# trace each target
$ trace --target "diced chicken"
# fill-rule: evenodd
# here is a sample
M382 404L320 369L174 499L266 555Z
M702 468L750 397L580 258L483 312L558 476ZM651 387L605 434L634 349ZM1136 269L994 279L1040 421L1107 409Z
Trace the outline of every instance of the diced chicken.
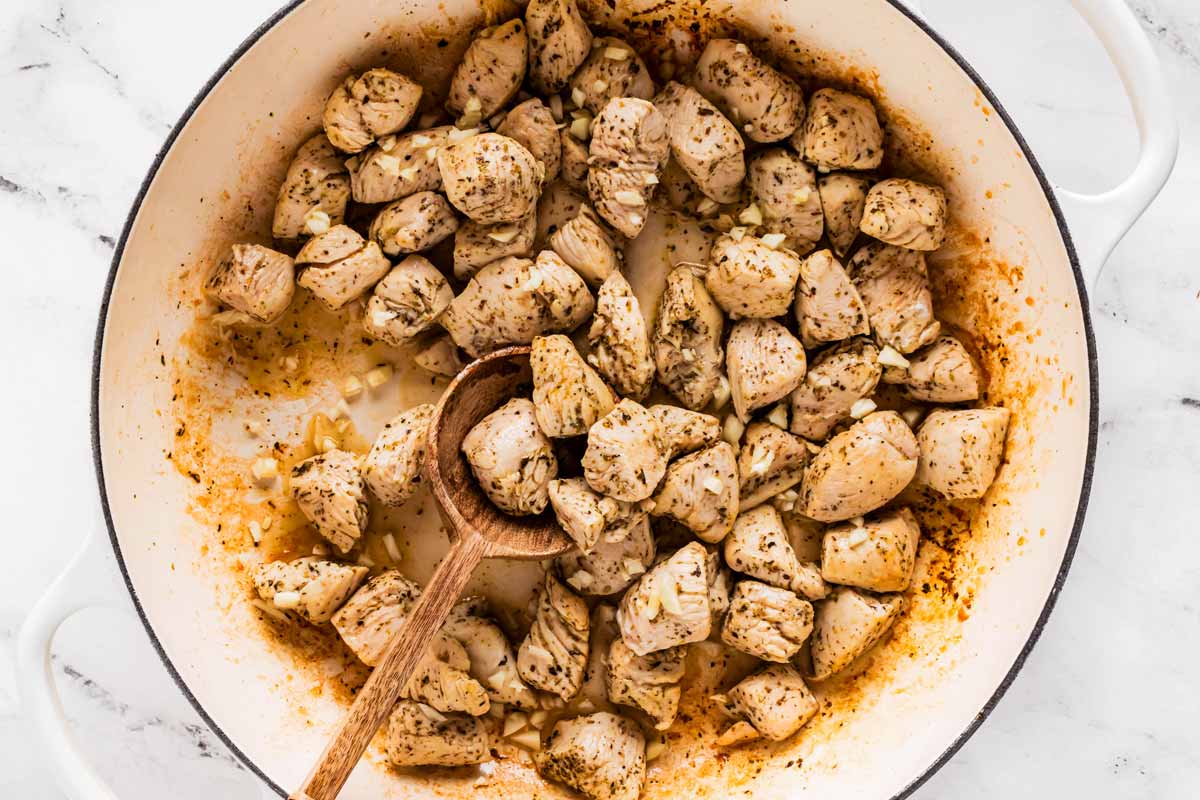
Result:
M303 514L315 525L319 533L344 554L352 549L367 527L368 513L364 480L356 456L341 450L334 450L304 460L292 468L290 482L291 492Z
M821 571L823 578L832 583L847 585L876 592L898 592L907 589L912 579L920 533L920 528L915 516L907 507L874 515L863 520L861 525L851 522L830 526L825 533L822 552Z
M437 633L404 692L407 698L430 705L439 712L465 712L477 717L487 712L491 706L486 688L469 675L470 660L466 651L458 641L444 633Z
M322 121L326 136L335 147L347 153L359 153L380 137L400 131L409 123L417 109L422 93L420 85L403 75L384 68L375 68L356 76L349 76L334 90L325 105Z
M468 47L452 78L446 103L448 109L465 117L468 126L490 117L507 105L519 89L526 75L529 51L529 45L524 22L519 17L496 26L481 30Z
M569 79L589 55L592 43L591 31L581 15L575 0L531 0L525 11L529 42L529 80L536 93L546 95L556 93L566 86Z
M743 234L740 238L727 234L714 242L709 261L710 266L705 276L706 286L716 301L733 319L750 318L773 318L785 314L792 304L795 287L801 272L801 259L790 251L774 249L757 237Z
M339 225L311 239L296 257L296 264L303 267L297 282L309 291L330 310L336 311L364 294L387 274L392 267L376 242L366 240L347 226Z
M443 628L443 632L457 641L465 650L470 660L469 675L485 688L491 702L508 704L525 709L536 709L538 705L537 695L521 678L517 670L515 654L503 631L492 621L474 615L453 613Z
M803 126L792 139L792 144L807 160L823 171L839 169L866 170L878 168L884 156L883 134L873 105L870 100L853 94L829 88L817 90L810 98L807 118Z
M979 397L982 378L980 370L961 340L943 333L933 344L909 356L907 368L890 367L884 371L883 380L888 383L899 383L905 387L906 394L914 400L937 403L955 403L975 400Z
M640 504L625 502L600 494L591 489L582 477L551 481L548 489L550 501L559 524L584 554L590 553L602 539L614 543L622 540L647 517L647 512L640 508Z
M587 447L582 460L585 478L593 489L618 500L634 502L646 499L651 495L666 471L668 451L662 431L655 417L639 404L629 399L623 399L588 430Z
M711 623L708 571L708 554L701 544L691 542L645 573L623 596L617 614L622 639L634 653L641 655L709 638Z
M348 565L315 557L303 557L290 562L276 561L260 565L254 572L253 581L256 591L263 600L287 611L292 611L309 623L317 625L327 622L367 577L368 568Z
M673 158L669 158L662 172L657 197L665 201L673 209L691 215L700 216L701 202L707 207L714 202L703 194L680 164ZM710 209L713 214L718 209L714 207Z
M301 239L343 222L350 193L351 181L341 157L324 135L316 135L302 144L288 170L277 196L271 232L276 239L288 241Z
M375 145L348 161L353 198L356 202L370 204L390 202L418 192L440 190L442 183L436 155L448 142L452 126L440 126L433 128L384 137Z
M374 219L369 230L370 238L377 242L385 254L392 256L428 250L455 233L459 226L459 219L448 202L441 194L434 192L419 192L385 206Z
M437 160L446 197L459 211L481 225L518 221L534 211L543 186L546 169L530 151L513 139L496 133L482 133L438 149Z
M588 184L589 195L598 214L624 236L634 239L641 231L648 215L647 206L668 156L669 142L667 120L650 102L638 98L627 97L612 99L594 120L590 149Z
M719 440L721 435L721 422L715 416L665 404L659 404L648 407L649 412L656 417L664 434L671 459L713 444Z
M473 357L478 357L506 345L531 343L537 335L573 330L593 313L594 301L582 279L552 251L542 251L535 261L513 257L498 260L481 269L451 303L439 321L456 342Z
M654 83L645 64L636 52L628 43L613 37L602 37L595 40L590 53L569 81L572 97L582 100L581 106L594 115L599 113L612 99L629 97L650 100L655 92Z
M755 56L746 45L731 39L710 40L696 64L693 85L744 131L752 141L766 143L779 141L791 135L803 121L805 113L803 94L796 83Z
M331 622L345 643L363 663L372 666L377 663L394 634L399 630L420 594L420 587L394 570L389 570L371 579L351 597L349 601L331 618Z
M567 127L560 131L561 153L561 178L569 187L579 192L587 192L587 178L589 169L588 160L590 156L588 144L575 137Z
M856 240L864 210L867 193L872 182L868 179L847 174L831 174L822 177L817 181L826 234L835 253L843 258Z
M592 351L588 359L622 396L641 401L649 392L654 378L655 368L645 321L628 281L618 272L614 272L602 284L597 294L595 313L588 335L588 341Z
M545 778L565 784L581 793L590 800L638 800L645 778L645 740L636 723L607 711L558 721L534 759L538 772Z
M418 405L398 415L384 425L364 460L362 470L364 479L374 495L386 506L400 506L414 494L421 480L421 471L425 455L428 429L434 415L435 405L427 403Z
M708 552L707 571L709 605L710 611L711 629L718 629L723 618L729 607L732 583L732 572L726 567L717 551Z
M767 661L785 663L797 654L813 628L813 606L792 591L751 580L743 580L735 586L721 632L722 641L729 646Z
M548 184L554 181L560 173L562 156L561 138L556 122L550 111L540 99L533 98L517 105L508 112L503 121L496 129L497 133L509 137L523 145L543 166L545 171L544 182Z
M654 498L653 515L672 518L683 524L704 542L719 543L731 529L738 512L738 472L734 450L727 442L721 441L702 450L689 454L671 462Z
M530 359L533 376L533 400L539 426L551 438L560 438L583 435L602 417L609 413L617 403L618 398L599 375L579 354L571 340L560 334L536 337L532 344Z
M724 322L723 314L706 287L703 270L690 266L680 266L669 272L659 304L653 337L654 355L659 380L684 406L692 410L700 410L709 404L720 381L724 356L721 345Z
M412 254L395 266L375 287L363 317L363 326L368 335L397 347L402 346L430 327L446 309L453 299L453 292L444 276L424 257Z
M648 516L645 511L633 507L626 516L610 523L611 530L600 537L587 555L569 554L558 558L559 568L565 580L583 594L594 596L610 595L625 589L650 567L657 552Z
M950 499L980 498L985 494L995 478L1003 456L1006 435L1011 413L1001 406L959 410L940 409L932 411L921 424L916 438L920 451L920 461L917 479Z
M738 472L741 477L740 494L743 511L766 501L778 494L791 488L800 482L810 458L810 453L807 443L770 422L753 422L746 428L738 456Z
M589 612L586 603L559 582L553 575L548 573L538 600L536 615L528 635L519 648L517 663L520 676L531 686L557 695L564 700L571 700L581 687L588 658Z
M734 410L742 421L748 420L751 412L769 405L791 393L805 377L806 357L802 344L780 323L767 319L745 319L734 324L727 345L727 373Z
M791 395L791 432L815 441L825 440L838 424L851 418L850 413L855 403L873 394L881 378L881 366L878 362L879 350L866 338L853 338L820 352L810 366L803 381Z
M435 765L442 766L460 766L484 762L491 758L488 733L482 720L463 714L443 714L423 704L402 699L391 713L384 742L385 756L390 763L398 767Z
M597 709L604 710L609 707L607 688L608 664L608 655L612 642L619 638L620 633L616 620L616 610L614 606L599 602L593 609L589 621L589 656L583 685L580 690L579 699L588 701Z
M877 242L871 242L861 247L849 261L849 273L864 303L876 340L882 345L889 345L901 353L911 353L935 341L940 333L940 324L934 317L932 300L924 253Z
M774 741L781 741L794 734L817 714L819 703L807 686L798 670L787 664L771 664L736 684L727 694L729 710L737 717L746 719L761 736Z
M824 218L814 170L792 151L782 147L776 147L758 152L749 163L748 178L752 201L760 208L764 223L757 233L780 233L785 235L785 245L801 255L811 252L824 231Z
M719 203L733 203L739 198L742 183L746 176L745 146L737 127L695 89L671 81L654 100L654 105L667 117L672 157L704 195Z
M269 323L276 321L287 309L293 297L295 285L293 260L286 255L260 245L250 244L234 244L229 253L218 265L205 284L205 291L225 305L247 315L256 322Z
M674 647L642 655L636 654L619 638L611 643L608 660L607 693L611 702L641 709L652 719L657 730L667 730L675 720L682 691L680 685L685 673L686 647Z
M946 221L948 212L945 192L939 187L905 179L894 178L881 181L873 185L867 195L860 225L862 232L886 243L910 249L926 251L939 249L944 241Z
M792 511L782 514L789 541L801 562L811 562L819 564L825 528L824 524Z
M536 213L531 213L517 221L484 226L467 219L460 225L455 234L454 255L454 276L461 281L468 281L481 267L505 257L514 256L528 257L533 255L537 224Z
M901 596L893 594L876 597L845 587L840 587L833 590L829 598L819 604L810 644L814 680L823 680L844 669L880 639L892 625L904 607Z
M763 504L740 514L731 532L724 542L724 558L731 568L773 586L789 590L809 599L815 587L821 583L819 573L815 582L811 573L799 559L791 546L780 513L770 504Z
M503 511L516 515L540 514L549 502L548 485L557 475L558 464L550 441L538 426L533 403L526 398L513 398L487 416L471 429L464 438L462 448L481 487L490 500Z
M449 378L456 376L466 365L460 354L457 346L449 335L444 333L437 335L415 353L413 357L414 363L421 368L436 375Z
M870 413L853 426L831 438L806 468L796 510L809 517L824 522L836 522L863 515L883 506L903 490L916 474L919 451L916 438L898 413L890 411Z
M794 312L798 322L802 341L806 347L813 347L822 343L838 341L870 332L867 307L847 272L829 250L825 249L814 253L803 260L797 289Z
M563 260L580 274L591 287L597 288L619 269L620 263L612 238L586 207L578 216L564 224L550 235L548 244Z
M559 181L546 187L539 201L537 209L537 224L536 241L539 248L544 248L548 242L549 238L554 232L588 208L585 194L577 193L563 182Z

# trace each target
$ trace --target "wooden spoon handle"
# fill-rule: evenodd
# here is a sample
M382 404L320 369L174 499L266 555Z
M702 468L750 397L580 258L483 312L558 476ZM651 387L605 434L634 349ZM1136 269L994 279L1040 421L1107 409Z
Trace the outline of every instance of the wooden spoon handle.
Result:
M290 795L290 800L334 800L371 740L390 714L431 643L465 588L474 570L486 553L487 541L477 533L469 531L454 543L434 573L405 622L394 637L315 766L300 788Z

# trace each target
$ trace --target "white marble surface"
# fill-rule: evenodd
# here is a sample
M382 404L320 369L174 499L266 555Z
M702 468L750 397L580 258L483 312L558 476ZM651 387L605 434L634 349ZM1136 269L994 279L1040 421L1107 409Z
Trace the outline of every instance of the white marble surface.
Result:
M1196 242L1200 163L1200 5L1193 0L1130 0L1164 63L1180 113L1184 142L1177 170L1161 197L1116 251L1091 295L1102 373L1100 455L1085 535L1057 611L1020 676L979 734L916 795L920 798L1008 797L1189 798L1200 795L1200 697L1194 677L1200 650L1200 528L1200 256ZM16 702L12 676L13 636L28 608L99 519L90 458L87 411L93 327L114 240L149 162L194 92L242 38L273 11L278 0L211 0L201 3L131 0L4 0L0 8L0 262L7 282L0 296L0 363L7 364L9 389L0 404L7 453L0 461L0 499L7 555L0 563L0 799L57 799L52 765L41 762ZM927 14L995 89L1053 178L1073 188L1096 190L1115 184L1133 163L1137 138L1120 86L1100 47L1063 0L924 0ZM76 731L121 798L257 798L250 778L178 695L137 625L117 613L94 612L65 626L56 647L56 669Z

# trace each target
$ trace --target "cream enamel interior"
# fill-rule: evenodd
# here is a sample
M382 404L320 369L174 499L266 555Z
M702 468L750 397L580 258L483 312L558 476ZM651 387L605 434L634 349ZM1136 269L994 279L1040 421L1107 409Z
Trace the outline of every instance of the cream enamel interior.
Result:
M958 579L973 595L965 620L911 616L904 640L921 644L889 655L888 666L861 683L836 720L821 720L786 746L753 751L762 771L735 757L723 765L704 747L668 756L653 767L647 796L667 796L685 780L691 793L721 797L735 784L762 797L891 797L917 778L969 727L1020 655L1053 588L1071 538L1087 466L1091 398L1084 316L1068 252L1042 186L1009 130L965 72L936 42L886 0L846 0L840 4L747 2L723 13L739 27L772 42L778 54L839 53L799 63L798 69L867 75L891 109L932 133L957 221L989 242L987 252L953 242L932 263L961 277L968 294L995 301L964 305L956 323L985 324L971 309L987 308L988 324L1008 335L1009 367L992 390L1016 411L1006 467L972 524L970 569ZM430 86L442 85L469 32L501 8L453 0L434 5L405 0L310 0L284 16L236 61L197 108L158 169L127 238L108 309L101 356L99 422L103 470L115 531L132 586L170 662L205 711L251 762L285 789L299 783L343 707L327 693L314 694L306 672L256 631L236 574L207 551L212 534L186 512L197 486L167 461L175 431L170 413L172 360L184 357L176 342L194 322L194 308L180 297L194 287L196 270L232 241L260 237L268 227L274 192L295 146L319 126L319 110L331 87L348 72L385 62ZM483 787L473 786L475 774L399 775L371 762L359 766L343 796L350 798L417 797L467 793L499 797L546 794L539 784L514 773ZM356 421L367 436L395 409L430 397L429 381L414 373L392 394L356 409ZM640 295L650 297L666 256L648 237L630 264ZM425 578L445 540L432 532L411 558L417 578ZM522 592L533 572L527 566L490 568L487 578ZM621 3L614 12L602 3L584 13L608 25L638 14L638 3Z

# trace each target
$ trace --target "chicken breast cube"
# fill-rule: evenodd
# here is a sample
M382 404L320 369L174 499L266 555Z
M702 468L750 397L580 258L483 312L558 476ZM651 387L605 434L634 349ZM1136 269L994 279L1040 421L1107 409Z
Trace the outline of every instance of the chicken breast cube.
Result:
M739 199L742 181L746 178L745 145L737 128L717 108L694 89L671 81L654 100L654 104L668 119L671 153L675 161L704 195L719 203L732 203Z
M312 293L322 304L332 311L338 310L367 292L387 274L392 267L377 243L367 241L347 226L339 225L311 239L296 257L296 264L304 267L297 282Z
M533 400L539 426L552 439L583 435L602 417L609 413L617 403L618 398L599 375L579 354L571 340L562 334L536 337L532 344L530 359L533 376Z
M639 401L648 394L653 382L655 366L651 357L649 336L639 305L627 280L619 273L613 273L601 286L597 295L595 315L587 338L592 351L587 359L622 395Z
M414 363L419 367L435 375L450 378L455 377L466 365L460 354L457 346L447 333L437 335L415 353L413 357Z
M907 589L912 579L921 527L908 507L872 515L858 524L854 521L828 527L823 540L821 570L823 578L832 583L847 585L876 592L897 592Z
M753 580L743 580L735 586L721 632L721 640L729 646L766 661L785 663L797 654L812 630L813 622L813 606L793 592Z
M878 361L879 351L868 339L853 338L820 352L810 366L803 381L791 395L791 418L790 431L813 441L825 440L838 424L851 418L850 413L855 403L873 394L879 382L882 370Z
M497 133L517 141L529 151L543 165L545 173L544 182L548 184L554 181L560 173L562 153L560 133L555 120L547 106L539 98L533 98L519 104L510 110L496 129Z
M946 220L948 215L946 195L940 187L905 179L892 178L874 184L867 195L860 225L861 230L868 235L890 244L911 249L926 251L939 249L944 241Z
M436 765L441 766L459 766L481 763L491 758L488 733L482 720L462 714L443 714L424 704L402 699L391 712L384 741L385 756L391 764L398 767Z
M813 582L792 548L779 512L768 503L740 513L731 532L724 542L724 558L731 568L772 586L790 590L807 598Z
M810 98L808 115L804 125L792 139L792 144L807 160L824 172L838 169L867 170L879 167L884 156L883 136L874 107L870 100L856 95L830 88L817 90Z
M490 702L486 689L469 675L470 662L468 654L461 644L445 633L438 632L403 693L407 698L430 705L439 712L466 712L476 717L488 713Z
M713 39L707 45L696 64L693 85L744 131L752 141L764 143L780 141L791 135L804 119L805 110L802 92L797 84L753 55L747 46L731 39Z
M351 180L341 156L324 135L316 135L302 144L291 164L277 195L272 227L272 235L279 240L294 241L320 232L343 221L351 187Z
M771 664L738 683L727 693L729 709L734 714L747 720L760 735L774 741L781 741L793 735L817 714L820 704L809 689L798 670L787 664Z
M806 358L803 346L784 326L774 320L748 319L737 322L733 327L727 345L727 372L735 414L745 422L752 411L769 405L791 393L803 379L806 371Z
M982 376L974 359L960 340L948 334L943 334L931 345L908 357L908 366L904 368L890 367L884 370L883 382L903 385L908 396L915 400L938 403L953 403L971 401L979 398Z
M667 446L661 429L656 419L643 406L629 399L622 399L616 406L589 429L586 450L582 460L585 478L594 490L618 500L634 502L648 498L663 477L667 467Z
M222 259L205 284L205 291L225 305L247 315L256 322L271 323L281 317L291 303L295 287L293 260L288 256L260 245L248 244L234 244L226 257Z
M551 443L538 426L533 403L526 398L513 398L487 416L469 431L463 441L462 449L478 482L492 503L505 512L516 515L529 515L541 513L549 502L548 485L557 475L558 464Z
M810 645L814 680L823 680L843 670L879 640L895 622L903 607L902 597L894 594L876 597L845 587L840 587L833 590L829 598L821 603L817 611Z
M549 488L550 501L560 525L584 554L590 553L602 539L611 542L620 542L647 516L647 512L640 508L640 504L623 502L593 491L582 477L551 481Z
M593 215L590 209L585 207L577 216L552 233L548 241L549 246L593 288L599 287L612 275L618 271L620 262L611 237Z
M635 50L623 40L613 37L602 37L595 40L591 50L584 62L569 81L572 97L582 97L581 106L594 115L599 113L612 99L629 97L650 100L655 92L654 83L645 64Z
M455 129L449 125L385 137L372 147L346 162L350 170L352 195L356 202L370 204L390 202L418 192L441 190L442 180L437 161L438 152L448 144L450 132Z
M707 639L712 625L710 610L708 554L701 544L691 542L645 573L622 597L617 614L622 639L634 653L641 655Z
M871 184L871 180L846 174L831 174L818 179L819 196L824 219L824 228L833 250L839 257L844 257L856 239L864 210L867 193Z
M705 277L706 286L716 301L733 319L750 318L773 318L785 314L791 306L797 281L801 271L801 259L791 252L772 248L757 237L746 235L737 238L733 235L724 235L714 243Z
M751 424L745 430L738 456L738 471L741 477L740 493L742 511L758 505L791 488L800 482L810 458L809 446L805 441L783 430L772 423L759 421Z
M438 149L437 160L446 197L458 210L479 224L492 224L517 221L534 211L543 186L546 169L530 151L513 139L496 133L482 133Z
M459 226L459 219L446 199L440 194L433 192L419 192L385 206L373 220L369 232L371 239L378 243L385 254L392 256L428 250L448 237L453 235Z
M481 269L447 308L440 321L459 346L476 358L501 347L514 344L529 344L539 335L573 330L593 313L594 301L582 279L552 251L542 251L535 261L512 257L496 261Z
M829 250L821 250L807 257L802 263L796 296L794 312L798 322L802 341L806 347L813 347L825 342L840 341L854 336L868 334L870 330L866 305L846 271Z
M372 493L386 506L401 506L414 494L421 480L421 471L425 455L428 429L434 415L435 405L426 403L418 405L396 416L385 425L375 440L363 463L363 476Z
M565 587L551 574L547 574L543 588L539 596L536 615L528 635L519 648L517 663L520 676L531 686L557 695L564 700L570 700L580 690L588 657L589 611L585 602Z
M636 654L619 638L611 643L608 660L607 693L611 702L641 709L652 719L657 730L668 730L675 720L681 695L680 683L685 673L686 647L675 647L643 655Z
M925 260L923 253L872 241L860 248L849 261L849 273L864 302L876 340L882 345L889 345L901 353L911 353L935 341L940 333L940 323L934 318L932 300Z
M340 450L333 450L304 460L293 467L290 479L291 493L303 514L314 524L321 535L333 544L340 553L345 554L352 549L367 527L368 513L364 482L356 457L350 453Z
M426 258L413 254L395 266L375 287L363 317L363 326L368 335L397 347L402 346L430 327L447 308L453 299L453 292L445 278Z
M505 106L518 91L526 75L529 49L525 23L518 17L500 25L483 29L469 45L452 78L446 105L453 113L465 115L467 127L476 124L479 120L489 118Z
M614 98L604 107L594 121L589 152L588 191L594 207L601 218L626 237L634 238L641 232L648 214L647 206L667 160L669 149L669 138L666 118L650 102L637 98Z
M654 498L653 515L671 517L681 523L704 542L719 543L731 529L738 512L738 474L734 450L727 442L721 441L707 448L682 457L670 464Z
M575 0L531 0L525 11L529 40L529 77L531 85L537 93L545 95L556 93L566 86L569 79L586 59L591 49L593 35L580 13Z
M332 624L344 642L365 665L372 666L377 664L394 634L398 631L420 595L420 587L394 570L389 570L371 579L351 597L349 601L331 618Z
M317 625L327 622L367 577L368 569L364 567L347 565L315 557L303 557L290 562L276 561L260 565L254 572L253 582L258 595L268 603L275 603L277 596L284 595L296 604L280 602L277 606L292 611L309 623Z
M335 147L347 153L359 153L378 138L401 130L409 123L417 109L422 93L420 85L403 75L384 68L376 68L355 76L349 76L333 92L326 103L322 121L326 136Z
M469 675L484 687L491 702L502 703L526 709L536 709L538 705L537 695L519 676L516 665L516 656L504 633L494 622L473 615L453 613L443 628L443 632L461 644L470 659Z
M649 568L655 557L656 549L649 519L646 512L634 507L626 517L614 522L624 526L623 530L614 530L601 536L586 555L573 553L560 557L557 561L561 573L569 584L585 595L598 596L610 595L624 590Z
M578 791L591 800L638 800L645 778L645 740L636 723L606 711L558 721L534 759L537 770L545 778L562 783Z
M719 627L722 620L729 607L732 582L732 573L722 562L720 555L715 550L708 553L707 567L708 589L711 629Z
M656 417L664 433L671 459L715 443L721 438L721 422L715 416L665 404L657 404L647 409Z
M891 411L870 413L853 426L832 438L811 461L805 471L796 510L809 517L824 522L836 522L863 515L883 506L901 492L916 474L919 451L916 439L899 414Z
M463 221L455 233L454 256L454 276L461 281L469 281L483 266L509 256L532 257L537 227L536 213L531 213L517 221L492 225L481 225L470 220Z
M660 383L687 408L698 411L708 405L721 379L721 368L724 358L721 343L724 321L723 314L706 287L703 270L690 266L680 266L668 273L664 290L659 303L653 338L655 362Z
M953 499L979 498L985 494L995 478L1003 455L1006 435L1011 414L1008 409L996 407L960 410L937 409L930 413L921 424L917 436L920 453L920 462L917 474L918 481Z
M824 219L815 173L798 155L783 147L776 147L758 152L750 161L748 175L751 197L762 213L764 223L757 233L784 233L786 246L802 255L811 251L821 237L824 229Z
M586 700L599 709L606 709L610 705L607 692L608 656L611 645L620 635L616 620L616 608L610 605L601 603L594 606L589 621L589 657L583 685L578 696L582 702Z
M588 144L575 137L567 127L560 131L561 155L561 179L572 189L579 192L587 192L587 179L589 168L588 160L590 156Z

